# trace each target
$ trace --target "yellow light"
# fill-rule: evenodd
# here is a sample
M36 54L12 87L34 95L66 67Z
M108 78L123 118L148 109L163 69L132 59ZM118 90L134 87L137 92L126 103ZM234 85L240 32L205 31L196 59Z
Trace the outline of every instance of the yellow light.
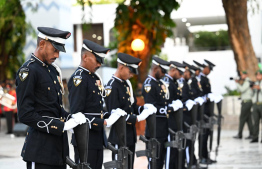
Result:
M136 39L132 41L131 46L132 50L135 51L142 51L145 47L145 43L140 39Z

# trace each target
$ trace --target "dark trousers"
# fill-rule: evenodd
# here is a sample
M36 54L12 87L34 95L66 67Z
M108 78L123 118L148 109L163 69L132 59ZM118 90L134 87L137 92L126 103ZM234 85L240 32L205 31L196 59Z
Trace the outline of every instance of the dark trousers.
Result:
M103 160L103 149L97 149L99 150L93 149L89 149L88 152L88 157L87 162L91 165L89 166L93 169L100 169L102 168ZM78 151L77 146L74 146L75 156L75 161L78 165L80 162L80 160Z
M27 169L66 169L66 165L58 166L53 166L44 164L36 163L33 164L32 162L27 162Z
M262 104L255 104L257 103L253 104L253 111L252 113L254 122L253 131L253 139L257 139L259 135L259 131L260 119L262 119Z
M6 111L5 113L6 117L7 131L8 133L12 133L13 125L13 111Z
M199 156L200 159L205 158L207 159L208 157L208 138L210 134L210 130L208 129L204 129L204 133L202 135L202 144L200 142L199 140L199 143L200 144L202 145L200 147L200 145L199 144L199 151L199 152L202 151L202 157L200 157L200 153ZM202 146L202 148L201 150L200 148Z
M133 153L133 157L131 162L129 160L128 168L131 169L131 164L132 164L133 167L132 168L133 169L134 165L135 150L135 143L134 145L128 146L126 147ZM116 160L116 156L118 156L114 153L112 153L112 160ZM119 148L118 145L112 145L118 149Z
M241 111L239 119L239 126L238 135L242 137L242 133L245 123L247 123L250 135L252 136L253 134L253 130L252 132L253 128L252 121L251 110L252 106L252 102L251 100L246 102L244 101L242 101L241 106Z

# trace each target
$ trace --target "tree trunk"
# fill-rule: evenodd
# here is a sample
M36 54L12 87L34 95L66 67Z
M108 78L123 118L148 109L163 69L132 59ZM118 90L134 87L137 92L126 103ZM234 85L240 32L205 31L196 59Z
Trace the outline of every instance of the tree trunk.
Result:
M255 73L258 69L258 62L254 52L251 40L251 38L248 25L247 16L247 0L222 0L224 9L226 14L226 18L228 27L228 32L232 49L233 49L234 55L237 65L237 70L240 71L246 70L248 73L249 77L253 80L255 80Z

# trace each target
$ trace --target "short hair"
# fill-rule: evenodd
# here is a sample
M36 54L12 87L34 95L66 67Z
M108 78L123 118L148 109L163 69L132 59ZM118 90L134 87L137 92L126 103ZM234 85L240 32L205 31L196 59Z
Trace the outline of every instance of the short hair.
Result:
M89 56L91 56L91 52L90 52L84 48L82 48L81 51L81 58L86 54Z
M41 40L43 40L43 38L39 37L37 39L37 47L38 47Z

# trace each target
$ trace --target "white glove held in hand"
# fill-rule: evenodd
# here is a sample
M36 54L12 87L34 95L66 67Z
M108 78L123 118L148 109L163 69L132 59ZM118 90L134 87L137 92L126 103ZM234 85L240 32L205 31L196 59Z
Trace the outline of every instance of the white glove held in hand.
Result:
M176 106L180 107L178 108L183 108L183 102L182 104L181 100L180 100L176 99L178 100L172 101L172 104L176 104Z
M201 97L199 97L197 98L193 100L201 105L204 103L204 99Z
M64 131L72 129L78 125L78 123L72 118L70 119L69 120L65 122L64 127Z
M140 115L137 115L137 118L138 122L139 122L146 119L149 115L153 114L153 112L152 111L148 109L144 109Z
M187 100L186 102L186 106L188 110L189 112L195 104L196 103L192 100Z
M169 104L168 106L173 108L174 111L177 111L180 107L176 104Z
M128 114L123 110L119 108L115 109L114 108L111 112L111 116L113 114L118 114L119 116L123 116Z
M146 103L148 104L144 104L144 109L149 109L154 113L158 112L157 111L157 108L152 104Z
M117 111L116 110L112 110L112 113L111 114L108 119L105 119L105 120L107 124L106 126L109 127L112 125L119 119L121 115L119 115L119 114L115 112L113 114L113 111Z
M86 118L84 114L80 112L79 112L75 114L72 114L72 118L74 119L76 123L81 124L79 125L86 123Z

